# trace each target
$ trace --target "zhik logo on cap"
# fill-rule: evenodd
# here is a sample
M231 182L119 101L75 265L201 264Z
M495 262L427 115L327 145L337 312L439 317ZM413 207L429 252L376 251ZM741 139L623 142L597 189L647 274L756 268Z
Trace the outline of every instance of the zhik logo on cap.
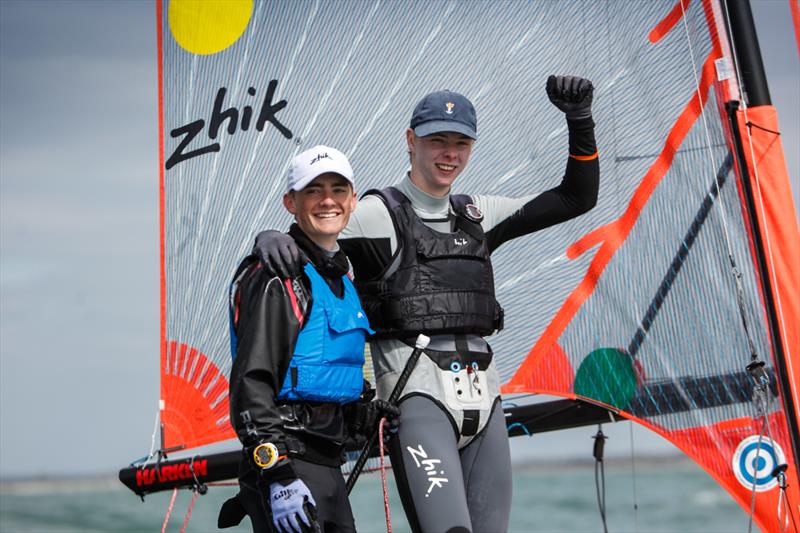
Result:
M319 154L314 158L311 160L310 165L312 165L324 158L332 159L328 154L326 151L325 153Z
M287 183L287 190L300 191L317 177L326 173L335 173L344 177L354 186L353 173L350 163L344 154L338 150L327 146L319 145L303 152L294 157L289 168Z

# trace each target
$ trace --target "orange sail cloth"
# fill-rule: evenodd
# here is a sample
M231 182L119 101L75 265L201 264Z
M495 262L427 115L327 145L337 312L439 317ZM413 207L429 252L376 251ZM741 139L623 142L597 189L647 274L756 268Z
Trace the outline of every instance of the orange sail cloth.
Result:
M776 310L781 337L780 342L787 360L787 369L793 388L792 393L795 409L800 405L798 390L800 375L800 233L781 141L776 110L773 106L757 106L738 113L738 121L758 218L758 227L766 253L769 278L774 294ZM748 141L752 140L752 154Z
M740 409L739 416L715 410L715 401L707 399L721 389L746 388L751 379L744 370L747 360L741 339L733 352L742 354L741 363L714 370L707 367L720 359L719 350L698 342L696 349L705 361L695 381L681 377L691 373L683 366L688 350L675 348L674 332L657 339L666 322L679 320L691 309L703 309L698 318L704 321L719 312L694 296L677 296L675 287L686 282L683 271L724 252L727 238L719 236L718 246L701 253L690 249L712 237L710 225L717 224L721 235L726 211L732 228L751 218L741 203L739 212L723 204L697 212L658 290L633 341L604 340L589 347L573 331L583 319L595 324L603 321L591 302L604 300L603 291L613 290L613 270L631 262L616 256L633 257L631 240L646 222L648 206L657 202L659 193L674 200L681 171L673 165L686 150L691 138L712 115L706 101L714 91L719 117L726 118L725 103L733 99L726 81L716 79L723 54L716 30L715 3L702 2L711 38L710 50L698 72L697 92L691 95L664 138L663 144L617 217L579 237L566 251L566 257L573 261L588 253L591 259L583 277L552 316L515 374L504 384L503 393L535 391L604 404L670 440L720 483L749 514L756 483L754 520L763 531L795 530L800 525L797 469L788 418L797 418L800 321L800 236L773 107L748 109L749 128L740 111L739 121L756 208L756 217L767 265L766 279L774 299L773 311L778 318L780 339L771 339L782 348L786 360L778 361L765 337L755 351L774 371L768 412L769 432L763 425L765 418ZM692 2L679 0L647 36L652 45L659 47L678 25ZM741 242L733 255L740 267L744 261L753 276L759 268L746 222L732 238L750 240L749 250ZM760 304L762 310L748 313L748 321L766 322L766 302L761 296L762 284L754 277L746 297L751 305ZM708 194L729 196L736 185L723 186L729 172L723 163ZM732 279L730 269L721 266L718 270L708 269L694 290L699 291L715 279ZM726 299L729 317L737 307L730 295L736 291L732 284L711 299ZM785 493L771 473L774 467L787 463ZM712 328L702 322L697 331L700 337L710 336ZM683 335L693 330L687 322L677 330ZM732 320L727 329L742 330L742 324ZM625 279L635 279L636 270L631 270ZM743 179L731 173L728 182ZM758 180L752 161L758 162ZM726 143L732 142L726 127ZM616 323L631 319L622 315ZM603 334L589 330L601 340ZM643 246L654 246L651 238ZM754 158L750 153L751 134ZM705 163L698 159L697 170Z
M228 394L228 380L208 357L195 348L170 340L166 345L166 358L162 364L161 392L162 398L161 421L164 426L164 444L167 449L175 447L191 448L236 437L228 420L229 405Z
M747 162L748 174L756 208L758 229L765 250L768 279L772 290L780 338L773 341L782 347L790 390L780 392L789 396L797 418L800 413L800 334L800 233L779 131L777 112L773 106L757 106L737 113L737 120ZM795 465L790 464L788 471L790 501L797 502L800 495ZM759 493L758 498L770 498L774 501L763 507L768 509L770 504L779 505L774 493ZM800 527L797 505L788 506L794 516L795 527ZM767 531L776 530L768 523L761 526Z

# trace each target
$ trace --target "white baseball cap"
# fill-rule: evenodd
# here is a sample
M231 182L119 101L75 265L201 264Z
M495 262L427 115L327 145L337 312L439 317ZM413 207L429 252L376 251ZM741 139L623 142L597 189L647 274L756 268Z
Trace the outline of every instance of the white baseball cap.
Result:
M330 172L338 174L345 178L355 187L352 168L346 156L341 152L333 148L322 145L318 145L299 154L293 158L289 169L287 183L289 191L300 191L318 176Z

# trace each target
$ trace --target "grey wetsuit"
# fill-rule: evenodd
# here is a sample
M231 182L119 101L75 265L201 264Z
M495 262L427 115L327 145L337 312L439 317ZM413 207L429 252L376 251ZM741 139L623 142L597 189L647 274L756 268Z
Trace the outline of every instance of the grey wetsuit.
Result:
M391 447L391 456L398 487L409 522L415 531L482 532L501 532L507 530L511 503L511 469L507 431L500 401L500 382L490 345L480 335L434 335L404 389L401 402L400 430ZM597 166L594 160L588 172L568 173L561 185L541 194L518 198L474 195L472 201L484 214L482 225L491 251L506 241L576 216L592 207L597 195ZM374 195L361 200L339 242L353 264L356 277L375 278L396 251L398 241L392 220L383 201ZM394 338L370 341L379 397L387 399L397 380L412 349L406 342ZM451 233L454 218L448 198L436 198L417 188L406 175L395 187L408 197L416 214L433 230ZM455 350L467 363L472 359L481 362L458 368L443 368L440 358Z

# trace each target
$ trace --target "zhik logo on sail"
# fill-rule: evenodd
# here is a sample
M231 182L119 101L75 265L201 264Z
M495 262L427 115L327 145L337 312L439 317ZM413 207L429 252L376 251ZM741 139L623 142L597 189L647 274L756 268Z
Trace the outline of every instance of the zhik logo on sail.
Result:
M243 107L240 121L240 111L235 106L222 110L227 88L221 87L217 92L210 118L207 132L209 139L216 141L223 125L227 121L227 131L230 136L239 131L247 131L250 127L253 116L253 109L249 104ZM206 123L204 119L198 119L192 122L171 130L169 135L174 139L183 136L178 145L165 163L166 170L183 161L208 153L221 151L221 144L217 142L187 152L186 150L195 138L204 130ZM255 122L255 130L262 132L267 122L271 123L285 138L292 139L293 133L276 118L276 113L288 105L285 99L272 104L278 81L273 79L269 83L259 114ZM256 88L249 87L247 93L251 96L256 96Z

